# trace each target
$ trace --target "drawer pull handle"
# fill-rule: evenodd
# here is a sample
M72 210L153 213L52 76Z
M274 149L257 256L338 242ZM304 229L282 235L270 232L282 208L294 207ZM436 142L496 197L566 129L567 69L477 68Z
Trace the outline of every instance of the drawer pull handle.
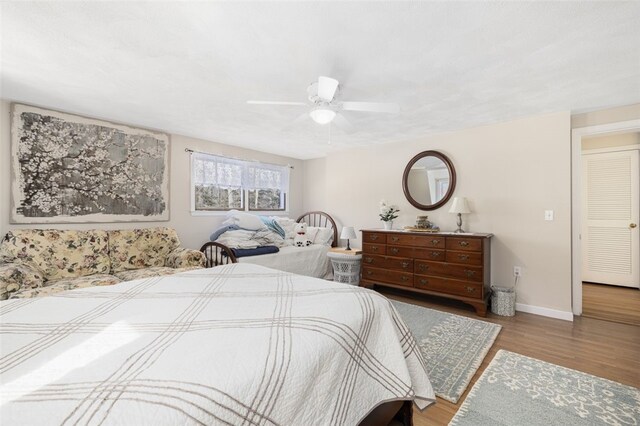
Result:
M469 255L465 255L459 254L458 257L459 259L464 261L465 260L469 260Z
M409 262L405 261L401 263L402 267L405 269L409 267Z
M440 252L431 252L431 257L436 258L440 256Z
M393 254L397 254L399 251L399 249L397 248L391 248L390 250Z
M373 246L372 249L372 251L377 252L378 248L377 246Z
M392 241L396 242L399 241L399 238L395 236L393 238L392 236Z
M431 241L434 246L439 244L440 242L440 240L436 239L435 239Z
M477 271L469 270L464 270L465 273L467 277L471 277L475 276L476 272Z
M367 275L372 275L373 272L370 270L368 270L366 271Z
M367 257L366 259L365 257L365 262L370 263L374 262L373 261L373 258Z
M466 289L468 293L472 293L475 292L475 288L473 287L467 286Z
M420 264L419 267L420 270L423 271L427 270L429 267L428 265Z
M420 279L420 283L423 285L427 285L428 284L428 280L424 279Z
M406 276L402 276L401 279L403 282L407 282L409 279L410 278Z
M465 241L460 241L459 244L460 246L465 247L469 245L469 242Z
M371 235L370 238L371 241L376 241L378 238L378 236L376 235Z

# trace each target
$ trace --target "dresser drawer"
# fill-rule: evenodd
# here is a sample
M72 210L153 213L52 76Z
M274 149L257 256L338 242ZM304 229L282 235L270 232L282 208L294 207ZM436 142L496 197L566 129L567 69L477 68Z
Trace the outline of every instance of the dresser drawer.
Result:
M472 251L482 251L482 240L477 238L446 237L446 248L449 250Z
M421 260L415 260L414 273L419 274L426 275L447 277L479 282L483 282L483 268L478 266L471 266L438 262L425 261Z
M379 268L396 270L409 272L413 272L413 265L414 263L412 259L400 258L396 257L384 256L372 255L364 254L362 260L362 264L365 266L371 266Z
M406 246L427 247L439 248L444 249L445 247L445 237L440 237L424 235L409 235L397 234L399 235L388 234L386 242L389 244Z
M441 250L422 248L415 248L413 253L413 257L417 259L421 259L428 260L443 262L445 261L445 250Z
M386 254L386 245L382 244L363 243L363 253L377 254L382 255Z
M463 265L451 264L447 264L447 270L444 275L454 278L458 278L471 281L478 282L483 282L483 268L479 266Z
M363 234L363 243L385 244L386 240L386 234L383 233L365 232Z
M482 299L483 288L482 284L437 277L418 275L414 275L414 287L436 292L473 298Z
M435 262L420 260L415 260L414 273L418 274L429 275L447 275L448 269L448 265L443 262Z
M413 274L399 271L379 269L366 266L363 266L362 278L368 280L384 283L396 284L411 287L413 286Z
M446 261L451 263L455 263L473 265L477 265L479 266L483 264L482 256L482 252L471 252L451 251L447 250L446 255Z
M422 248L413 247L395 246L389 245L387 247L386 254L392 256L413 258L437 261L445 261L445 250L441 250Z

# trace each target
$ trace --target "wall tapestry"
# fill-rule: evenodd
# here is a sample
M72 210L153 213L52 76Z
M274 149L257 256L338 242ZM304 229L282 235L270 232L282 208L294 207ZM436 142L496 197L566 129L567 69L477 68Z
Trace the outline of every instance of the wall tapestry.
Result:
M169 136L166 134L19 104L13 104L11 133L12 147L12 223L68 223L146 221L169 221Z

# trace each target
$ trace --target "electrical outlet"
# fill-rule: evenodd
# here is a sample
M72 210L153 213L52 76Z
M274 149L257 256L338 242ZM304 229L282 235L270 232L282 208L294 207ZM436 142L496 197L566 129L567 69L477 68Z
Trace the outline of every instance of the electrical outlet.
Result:
M545 216L544 216L546 221L553 221L554 219L554 211L552 210L545 210Z
M513 272L514 276L519 277L522 275L522 268L519 266L514 266L513 268Z

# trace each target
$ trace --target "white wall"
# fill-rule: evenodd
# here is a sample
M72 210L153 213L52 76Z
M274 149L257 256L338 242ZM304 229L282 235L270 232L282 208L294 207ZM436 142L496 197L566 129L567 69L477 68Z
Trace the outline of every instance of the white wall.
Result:
M452 201L436 211L424 212L416 209L407 202L402 191L402 174L406 164L418 152L437 149L447 155L456 167L458 182L453 196L466 196L474 213L464 217L464 228L471 231L495 233L492 243L492 283L499 285L513 285L513 265L523 266L523 275L518 286L518 303L567 312L571 311L570 167L570 113L563 112L431 136L417 140L371 147L360 147L305 162L304 210L322 209L331 213L342 225L354 225L356 229L381 227L378 217L378 203L380 199L399 206L401 211L395 223L400 227L414 224L417 215L428 214L430 220L445 230L455 230L455 215L447 213ZM544 210L555 210L555 221L544 221ZM360 246L359 240L352 245Z
M175 228L184 246L197 249L207 240L212 230L216 228L224 218L223 216L192 216L190 212L190 178L189 153L185 152L185 148L250 160L256 160L280 164L289 164L295 167L291 170L290 205L290 216L295 218L302 213L303 161L289 158L177 135L171 135L170 182L170 220L166 222L143 222L100 224L54 224L38 225L10 224L10 102L0 100L0 235L4 235L9 229L30 227L38 228L89 229L93 228L108 229L160 226L167 226ZM134 126L136 123L123 123Z

